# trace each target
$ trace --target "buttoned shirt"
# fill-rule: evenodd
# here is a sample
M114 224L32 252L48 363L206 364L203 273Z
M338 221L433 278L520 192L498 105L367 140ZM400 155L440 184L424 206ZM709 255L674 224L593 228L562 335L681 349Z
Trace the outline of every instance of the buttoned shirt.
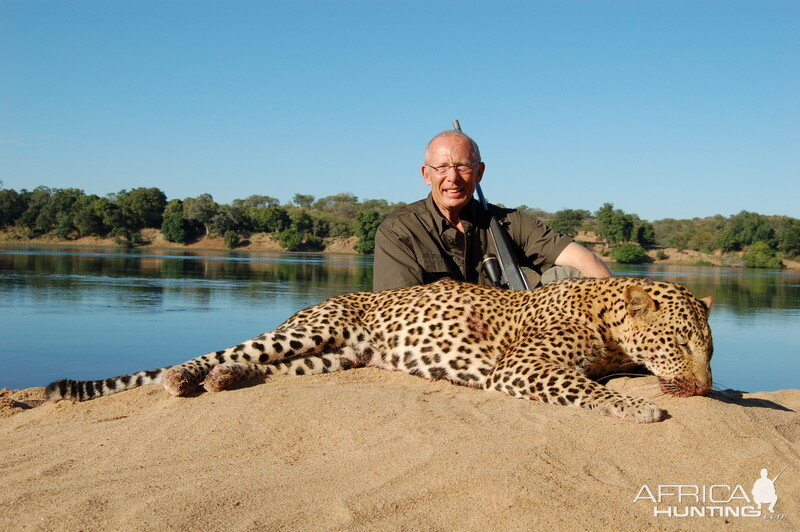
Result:
M379 290L424 284L445 278L482 284L491 284L479 266L486 253L497 254L489 232L490 213L485 211L474 198L461 210L460 217L463 233L451 225L442 215L430 195L426 199L418 201L400 209L385 219L376 232L373 289ZM506 209L489 204L489 209L506 227L519 264L540 274L554 265L556 259L572 239L556 232L537 219L512 209Z

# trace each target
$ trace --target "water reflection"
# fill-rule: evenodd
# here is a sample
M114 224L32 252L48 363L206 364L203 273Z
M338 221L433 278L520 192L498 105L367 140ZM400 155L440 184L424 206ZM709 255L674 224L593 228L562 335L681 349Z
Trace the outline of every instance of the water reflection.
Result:
M766 270L669 265L630 266L622 265L614 265L613 270L616 275L656 278L680 283L688 288L699 297L713 296L715 306L725 308L740 316L751 316L765 309L799 310L800 304L800 272L792 271Z
M10 296L24 294L34 300L47 300L55 296L66 301L78 301L90 296L95 291L114 296L120 304L138 306L161 306L166 293L177 291L194 300L199 305L208 305L213 292L222 288L235 288L240 298L284 298L299 294L305 300L310 293L326 297L350 291L371 289L372 279L371 259L357 256L322 256L311 254L286 254L215 252L136 251L122 252L99 249L68 251L58 248L0 248L0 291Z

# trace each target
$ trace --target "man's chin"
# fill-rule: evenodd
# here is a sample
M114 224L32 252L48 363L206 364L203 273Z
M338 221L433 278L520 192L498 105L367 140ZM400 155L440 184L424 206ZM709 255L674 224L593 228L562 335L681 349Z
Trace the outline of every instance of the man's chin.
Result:
M447 207L451 209L456 208L461 208L465 206L471 198L463 194L459 195L446 195L442 197L442 203Z

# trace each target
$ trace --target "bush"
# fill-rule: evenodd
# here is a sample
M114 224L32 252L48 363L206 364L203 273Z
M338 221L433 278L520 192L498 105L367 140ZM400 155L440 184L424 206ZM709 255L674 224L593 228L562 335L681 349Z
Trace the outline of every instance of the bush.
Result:
M633 243L625 243L613 247L611 254L611 258L621 263L630 264L640 264L645 262L649 259L641 246Z
M563 209L555 213L555 217L548 225L553 229L558 232L572 237L576 236L583 223L584 220L590 216L589 211L585 210Z
M750 268L768 268L779 269L784 268L784 265L765 241L757 241L749 249L742 258L743 262Z
M229 230L224 233L223 237L226 248L231 249L235 247L239 244L239 237L233 230Z
M324 248L324 243L323 238L312 235L306 235L305 240L301 247L306 251L322 251Z
M176 212L165 217L164 221L161 227L162 234L167 241L178 243L186 243L187 239L187 230L185 221L182 213Z
M358 211L355 216L357 222L356 229L356 234L360 240L355 247L356 251L366 254L374 252L375 243L374 240L377 229L384 217L376 210L371 210L367 211Z
M659 260L664 260L668 258L667 254L662 250L659 250L656 254L656 258Z
M282 247L289 251L298 251L302 248L303 240L303 234L291 227L281 232L278 236L278 239Z

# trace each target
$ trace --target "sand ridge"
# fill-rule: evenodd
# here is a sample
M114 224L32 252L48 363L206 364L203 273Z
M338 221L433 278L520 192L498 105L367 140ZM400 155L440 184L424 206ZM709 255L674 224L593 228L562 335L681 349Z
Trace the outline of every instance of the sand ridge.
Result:
M664 422L644 425L620 421L584 410L537 403L369 367L334 374L296 377L282 376L227 392L175 399L154 385L83 403L59 402L25 408L18 403L41 401L42 389L0 393L0 490L0 530L154 529L177 528L312 530L437 529L531 529L543 526L560 529L613 528L617 530L668 529L798 529L800 525L800 390L750 394L717 391L714 397L674 398L660 394L655 377L613 379L609 386L633 395L651 397L670 414ZM764 466L773 475L787 467L775 486L779 497L775 512L783 519L654 516L651 501L632 502L643 484L655 489L659 484L740 485L748 492Z

